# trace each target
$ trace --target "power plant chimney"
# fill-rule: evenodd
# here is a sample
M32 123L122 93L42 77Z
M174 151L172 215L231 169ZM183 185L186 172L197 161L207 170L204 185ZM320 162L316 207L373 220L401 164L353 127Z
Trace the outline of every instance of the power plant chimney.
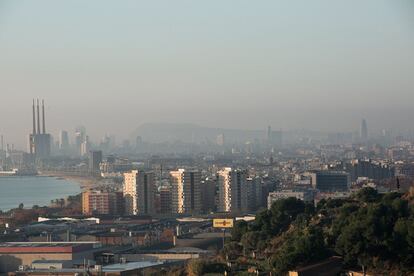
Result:
M35 119L36 121L35 116L35 101L33 98L33 107L32 105L33 109L33 134L36 134L36 124Z
M42 132L43 130L43 134L46 134L45 125L45 113L44 100L42 100L42 119L43 127Z
M39 103L39 99L37 99L37 134L40 134L40 118Z

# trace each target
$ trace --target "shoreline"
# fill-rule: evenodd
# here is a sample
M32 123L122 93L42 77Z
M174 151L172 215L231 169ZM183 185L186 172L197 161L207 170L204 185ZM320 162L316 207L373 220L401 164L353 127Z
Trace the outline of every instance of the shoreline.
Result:
M38 176L60 178L68 181L75 182L80 186L81 190L82 191L92 189L97 185L98 180L96 177L90 176L84 176L68 175L64 173L43 173L39 172Z

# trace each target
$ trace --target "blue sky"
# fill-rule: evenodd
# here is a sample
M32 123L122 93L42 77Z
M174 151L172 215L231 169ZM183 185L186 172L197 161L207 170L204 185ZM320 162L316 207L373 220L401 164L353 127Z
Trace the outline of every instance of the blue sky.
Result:
M0 91L7 104L0 110L0 132L23 145L31 125L30 106L32 97L45 98L47 104L48 124L50 132L57 133L59 129L73 130L76 125L83 124L91 135L97 138L106 133L117 133L125 137L137 126L146 122L194 123L214 127L259 129L271 124L274 128L295 129L304 127L322 130L346 131L357 129L361 118L366 117L371 129L389 128L408 129L414 114L412 103L414 99L414 58L413 50L414 6L410 1L358 0L336 1L329 0L297 1L68 1L0 1Z

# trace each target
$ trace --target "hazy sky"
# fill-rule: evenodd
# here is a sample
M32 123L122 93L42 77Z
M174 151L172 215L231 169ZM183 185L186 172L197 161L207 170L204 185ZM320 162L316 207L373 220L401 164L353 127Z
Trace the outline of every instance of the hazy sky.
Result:
M349 0L343 1L325 0L245 1L239 0L175 1L73 1L8 1L0 0L0 132L23 148L26 142L26 135L31 129L31 101L33 97L46 98L47 128L54 135L62 128L73 132L76 125L85 125L89 134L96 139L105 134L117 133L125 137L142 123L152 122L193 123L213 127L264 129L269 123L275 128L291 129L306 128L347 131L357 129L361 118L366 118L370 128L414 128L414 6L411 0Z

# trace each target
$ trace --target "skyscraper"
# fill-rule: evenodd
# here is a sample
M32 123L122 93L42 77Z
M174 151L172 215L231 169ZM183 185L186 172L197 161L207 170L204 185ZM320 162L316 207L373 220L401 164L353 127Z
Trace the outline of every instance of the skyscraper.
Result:
M214 212L216 209L216 186L217 182L215 178L210 178L203 180L201 183L201 191L202 211L203 213L207 213Z
M282 146L282 134L283 136L282 130L277 131L273 131L270 125L267 129L266 139L268 144L272 147L277 147L277 148Z
M40 117L40 113L39 100L37 100L37 129L36 126L36 118L35 105L35 101L33 98L33 104L32 108L33 116L33 127L32 134L29 135L29 151L34 157L38 161L49 157L51 153L51 135L46 133L45 121L45 108L43 99L42 101L42 132L41 130Z
M143 142L142 136L137 136L136 139L136 147L140 147Z
M154 174L153 172L149 172L133 170L129 173L124 173L123 193L125 201L125 212L130 215L135 215L154 214L154 195L155 187Z
M171 189L172 188L163 186L164 187L161 187L159 191L160 197L160 213L163 214L171 214L172 210L171 209Z
M90 151L89 154L89 171L94 174L99 173L100 169L100 164L102 161L102 151Z
M200 191L201 179L201 175L200 171L196 170L192 170L178 169L180 170L170 172L170 179L172 188L172 192L171 196L172 200L172 212L178 214L190 214L199 213L201 209L201 195Z
M225 138L224 134L219 134L218 136L217 134L216 140L216 144L219 146L224 146L225 144Z
M249 211L257 211L262 205L262 200L261 202L262 196L262 190L261 179L257 177L253 178L248 178L247 181L247 188L248 198L247 202Z
M59 134L59 149L62 151L67 151L69 147L69 139L68 132L64 130L61 130Z
M368 138L368 133L367 124L365 119L362 119L360 129L360 137L361 141L366 141Z
M78 126L75 131L75 145L77 153L77 155L82 155L82 145L85 141L86 137L86 131L85 127L81 126Z
M89 153L90 149L90 147L89 136L85 136L85 138L83 142L81 143L80 154L81 156L85 156Z
M247 170L236 169L228 168L224 168L217 173L218 189L218 212L240 213L248 210L248 202L247 197L248 193L247 184Z
M270 143L271 139L272 139L271 136L272 131L271 126L268 126L267 131L267 133L266 138L269 143Z

